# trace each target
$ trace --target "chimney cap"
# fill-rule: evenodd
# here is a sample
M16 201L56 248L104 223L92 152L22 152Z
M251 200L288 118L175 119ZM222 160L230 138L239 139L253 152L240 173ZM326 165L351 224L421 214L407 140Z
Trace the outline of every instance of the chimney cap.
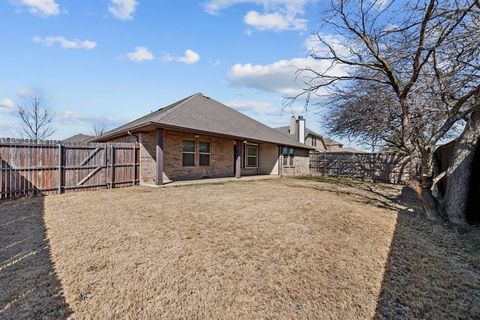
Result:
M301 116L298 116L299 121L300 120L304 120L304 117L300 115Z

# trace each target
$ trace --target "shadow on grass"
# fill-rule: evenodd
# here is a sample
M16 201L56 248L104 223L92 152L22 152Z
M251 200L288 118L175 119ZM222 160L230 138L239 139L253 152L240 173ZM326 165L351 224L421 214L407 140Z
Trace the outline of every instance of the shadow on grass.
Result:
M480 230L476 227L459 234L455 229L444 224L427 220L419 213L415 214L399 212L383 279L381 294L377 302L376 319L480 319Z
M8 200L0 201L0 319L66 319L71 313L62 294L61 284L57 276L51 259L50 248L43 217L44 211L44 197L38 197L30 199Z
M406 187L401 188L401 193L396 186L368 183L346 179L313 177L306 179L326 183L300 186L335 193L341 196L347 196L351 200L395 211L397 212L397 219L383 278L380 294L378 298L375 319L480 319L480 228L475 227L459 232L454 228L445 224L428 220L424 217L414 191Z

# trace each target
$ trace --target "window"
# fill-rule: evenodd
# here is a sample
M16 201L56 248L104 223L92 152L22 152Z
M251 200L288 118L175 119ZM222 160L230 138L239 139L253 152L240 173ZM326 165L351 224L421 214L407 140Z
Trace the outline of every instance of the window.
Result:
M293 167L294 165L294 161L295 149L291 148L284 147L282 150L283 162L283 166L286 167Z
M202 166L209 166L210 164L210 143L208 142L199 142L199 165Z
M246 144L245 147L246 160L245 165L247 167L257 167L258 163L258 146L256 145L250 145Z
M182 161L182 165L185 166L195 166L195 151L196 153L195 146L195 141L188 140L184 140L183 142Z
M316 136L312 136L312 146L315 147L317 146L317 140Z

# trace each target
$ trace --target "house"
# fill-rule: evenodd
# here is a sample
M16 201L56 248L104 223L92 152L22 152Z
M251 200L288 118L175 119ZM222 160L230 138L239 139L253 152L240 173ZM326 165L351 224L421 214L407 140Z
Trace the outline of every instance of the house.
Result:
M257 121L215 100L197 93L112 130L92 140L99 142L136 142L140 144L140 183L145 184L153 184L160 185L169 181L196 179L211 177L240 177L246 175L300 175L309 173L309 152L312 148Z
M77 134L63 140L62 141L62 142L67 143L83 143L87 142L93 138L94 138L93 136L82 134Z
M312 147L317 151L343 151L343 145L340 143L332 139L326 138L319 134L314 131L307 128L305 119L301 116L298 117L298 119L292 116L290 122L290 126L279 127L274 129L283 134L288 135L294 137L298 141Z

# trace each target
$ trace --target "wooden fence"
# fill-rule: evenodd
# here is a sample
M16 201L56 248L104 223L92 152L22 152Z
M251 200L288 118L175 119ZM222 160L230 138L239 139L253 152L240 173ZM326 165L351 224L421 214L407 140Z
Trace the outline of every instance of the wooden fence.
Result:
M66 144L59 141L43 141L37 143L31 140L0 138L0 199L68 192L75 190L94 190L124 186L129 186L139 183L139 146L132 143L118 143L104 144L96 143Z
M409 162L408 157L397 154L389 153L358 153L336 152L314 152L310 154L310 173L313 175L332 176L337 177L343 177L391 183L403 183L407 181L409 176L408 166Z
M449 143L439 146L435 151L434 156L435 166L434 175L437 175L443 172L447 171L450 165L455 145L455 140ZM447 189L448 182L448 178L449 177L445 176L437 182L437 187L441 196L444 197Z

